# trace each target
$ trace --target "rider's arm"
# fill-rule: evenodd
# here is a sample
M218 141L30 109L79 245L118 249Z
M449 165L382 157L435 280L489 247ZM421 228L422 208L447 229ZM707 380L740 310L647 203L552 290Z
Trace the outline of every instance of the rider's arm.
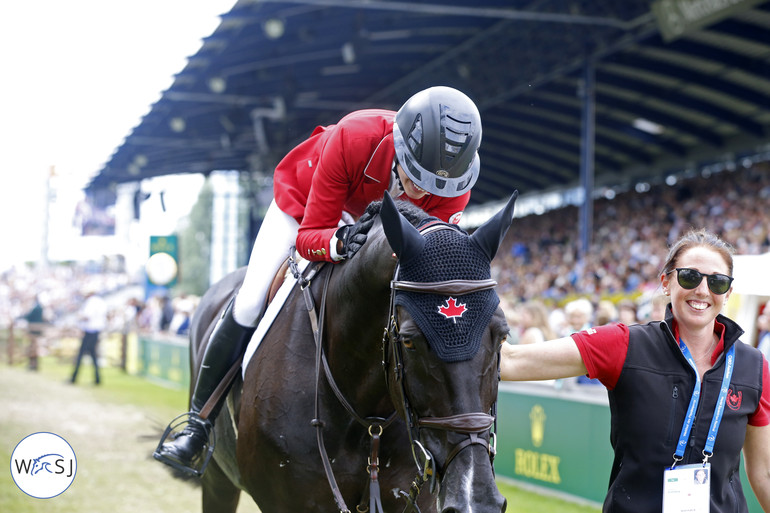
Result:
M335 234L345 205L363 180L364 171L373 153L382 139L382 127L375 124L370 128L364 123L358 123L353 127L342 120L329 135L318 159L312 180L303 218L299 228L296 244L297 249L302 256L310 260L332 261L331 243L336 242ZM350 212L358 216L362 212ZM383 184L383 192L388 185Z

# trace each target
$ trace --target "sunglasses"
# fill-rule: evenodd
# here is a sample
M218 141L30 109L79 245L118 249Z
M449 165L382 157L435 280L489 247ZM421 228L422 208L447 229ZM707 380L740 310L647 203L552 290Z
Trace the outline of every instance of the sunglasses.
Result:
M677 272L677 281L682 288L690 290L699 286L705 276L706 277L708 287L714 294L721 295L726 293L729 289L734 278L723 274L708 274L702 273L694 269L686 268L677 268L667 273Z

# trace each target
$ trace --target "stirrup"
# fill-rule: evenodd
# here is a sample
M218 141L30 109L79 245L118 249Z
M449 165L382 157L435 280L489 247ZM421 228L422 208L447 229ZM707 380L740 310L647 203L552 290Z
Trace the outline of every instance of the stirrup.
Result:
M201 477L205 471L212 457L216 443L216 437L213 424L209 420L194 419L198 416L192 412L187 412L178 416L171 421L165 430L153 454L155 459L170 466L175 469L184 473L196 476ZM172 440L179 436L186 425L192 422L202 423L208 437L208 441L203 447L202 455L194 458L199 465L186 466L175 460L169 458L161 453L162 447L170 435Z

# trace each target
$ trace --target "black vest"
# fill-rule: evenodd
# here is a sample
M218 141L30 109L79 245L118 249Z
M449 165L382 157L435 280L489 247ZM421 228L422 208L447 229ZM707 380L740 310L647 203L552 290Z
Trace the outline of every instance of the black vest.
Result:
M636 512L661 512L664 468L670 467L696 380L696 374L682 354L673 335L670 309L666 321L630 326L628 353L616 387L608 392L611 414L611 443L615 453L608 492L603 509L604 513ZM723 417L717 436L711 462L711 513L744 513L748 511L739 476L740 456L744 441L748 418L758 407L762 390L763 358L756 349L738 341L743 331L736 323L721 315L716 320L725 326L725 350L703 379L700 402L681 465L702 462L703 450L721 386L725 365L725 353L732 345L736 345L735 364Z

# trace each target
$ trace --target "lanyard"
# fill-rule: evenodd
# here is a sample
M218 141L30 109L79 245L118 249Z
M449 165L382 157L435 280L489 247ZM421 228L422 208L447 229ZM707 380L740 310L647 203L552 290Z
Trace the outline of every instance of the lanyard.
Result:
M703 452L704 458L703 463L705 464L713 453L717 433L723 416L725 403L734 366L735 352L735 344L733 344L727 353L724 374L719 395ZM701 380L694 360L689 350L680 338L678 342L680 349L690 365L695 370L696 382L674 456L674 462L671 467L672 468L682 459L694 420L697 409L701 391Z

